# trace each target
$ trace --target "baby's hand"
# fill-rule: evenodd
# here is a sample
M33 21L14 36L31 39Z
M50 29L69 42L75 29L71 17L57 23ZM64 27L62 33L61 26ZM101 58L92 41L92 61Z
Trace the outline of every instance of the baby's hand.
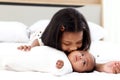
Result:
M56 63L56 67L59 69L60 69L64 66L64 62L62 60L58 60Z
M105 63L103 66L103 71L109 73L114 73L115 74L120 73L120 61L112 61Z

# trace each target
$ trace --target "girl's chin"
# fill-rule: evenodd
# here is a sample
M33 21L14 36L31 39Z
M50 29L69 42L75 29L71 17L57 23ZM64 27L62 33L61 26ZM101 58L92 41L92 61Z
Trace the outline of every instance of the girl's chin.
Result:
M69 55L70 52L66 51L63 52L67 55Z

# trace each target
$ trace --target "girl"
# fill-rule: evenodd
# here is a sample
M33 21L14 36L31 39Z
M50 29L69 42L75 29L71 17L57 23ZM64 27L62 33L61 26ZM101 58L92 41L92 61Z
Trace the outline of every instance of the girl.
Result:
M63 51L66 53L66 55L69 55L69 53L76 50L81 50L81 51L89 51L90 45L91 43L90 31L86 20L82 14L76 10L72 8L66 8L58 11L53 17L44 32L43 32L42 36L39 39L35 39L31 45L28 46L28 45L20 46L18 47L19 50L24 50L24 51L30 50L32 47L35 47L35 46L42 46L42 45L50 46L50 47L56 48L56 49ZM119 73L120 72L120 67L119 67L120 66L120 63L116 61L113 63L113 62L109 62L104 64L96 64L96 69L97 71L104 71L104 72L109 72L109 73ZM108 66L108 65L112 65L112 66ZM112 64L114 64L113 66Z

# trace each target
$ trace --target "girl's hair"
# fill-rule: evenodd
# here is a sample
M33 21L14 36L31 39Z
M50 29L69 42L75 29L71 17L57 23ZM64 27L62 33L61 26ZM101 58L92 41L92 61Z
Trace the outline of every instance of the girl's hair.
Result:
M47 27L43 33L41 38L44 44L45 45L55 48L59 50L62 50L61 46L62 42L61 43L62 38L62 34L65 32L78 32L83 31L83 35L82 46L80 49L81 50L88 50L90 46L91 42L90 31L87 23L86 20L82 14L78 11L72 8L64 8L66 9L62 9L57 12L53 17Z

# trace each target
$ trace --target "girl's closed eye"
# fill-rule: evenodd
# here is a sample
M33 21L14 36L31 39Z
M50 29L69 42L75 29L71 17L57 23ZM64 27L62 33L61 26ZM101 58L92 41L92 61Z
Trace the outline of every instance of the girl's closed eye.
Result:
M69 46L71 44L69 43L63 43L64 45Z
M82 41L78 41L80 42L77 42L77 44L82 44Z

